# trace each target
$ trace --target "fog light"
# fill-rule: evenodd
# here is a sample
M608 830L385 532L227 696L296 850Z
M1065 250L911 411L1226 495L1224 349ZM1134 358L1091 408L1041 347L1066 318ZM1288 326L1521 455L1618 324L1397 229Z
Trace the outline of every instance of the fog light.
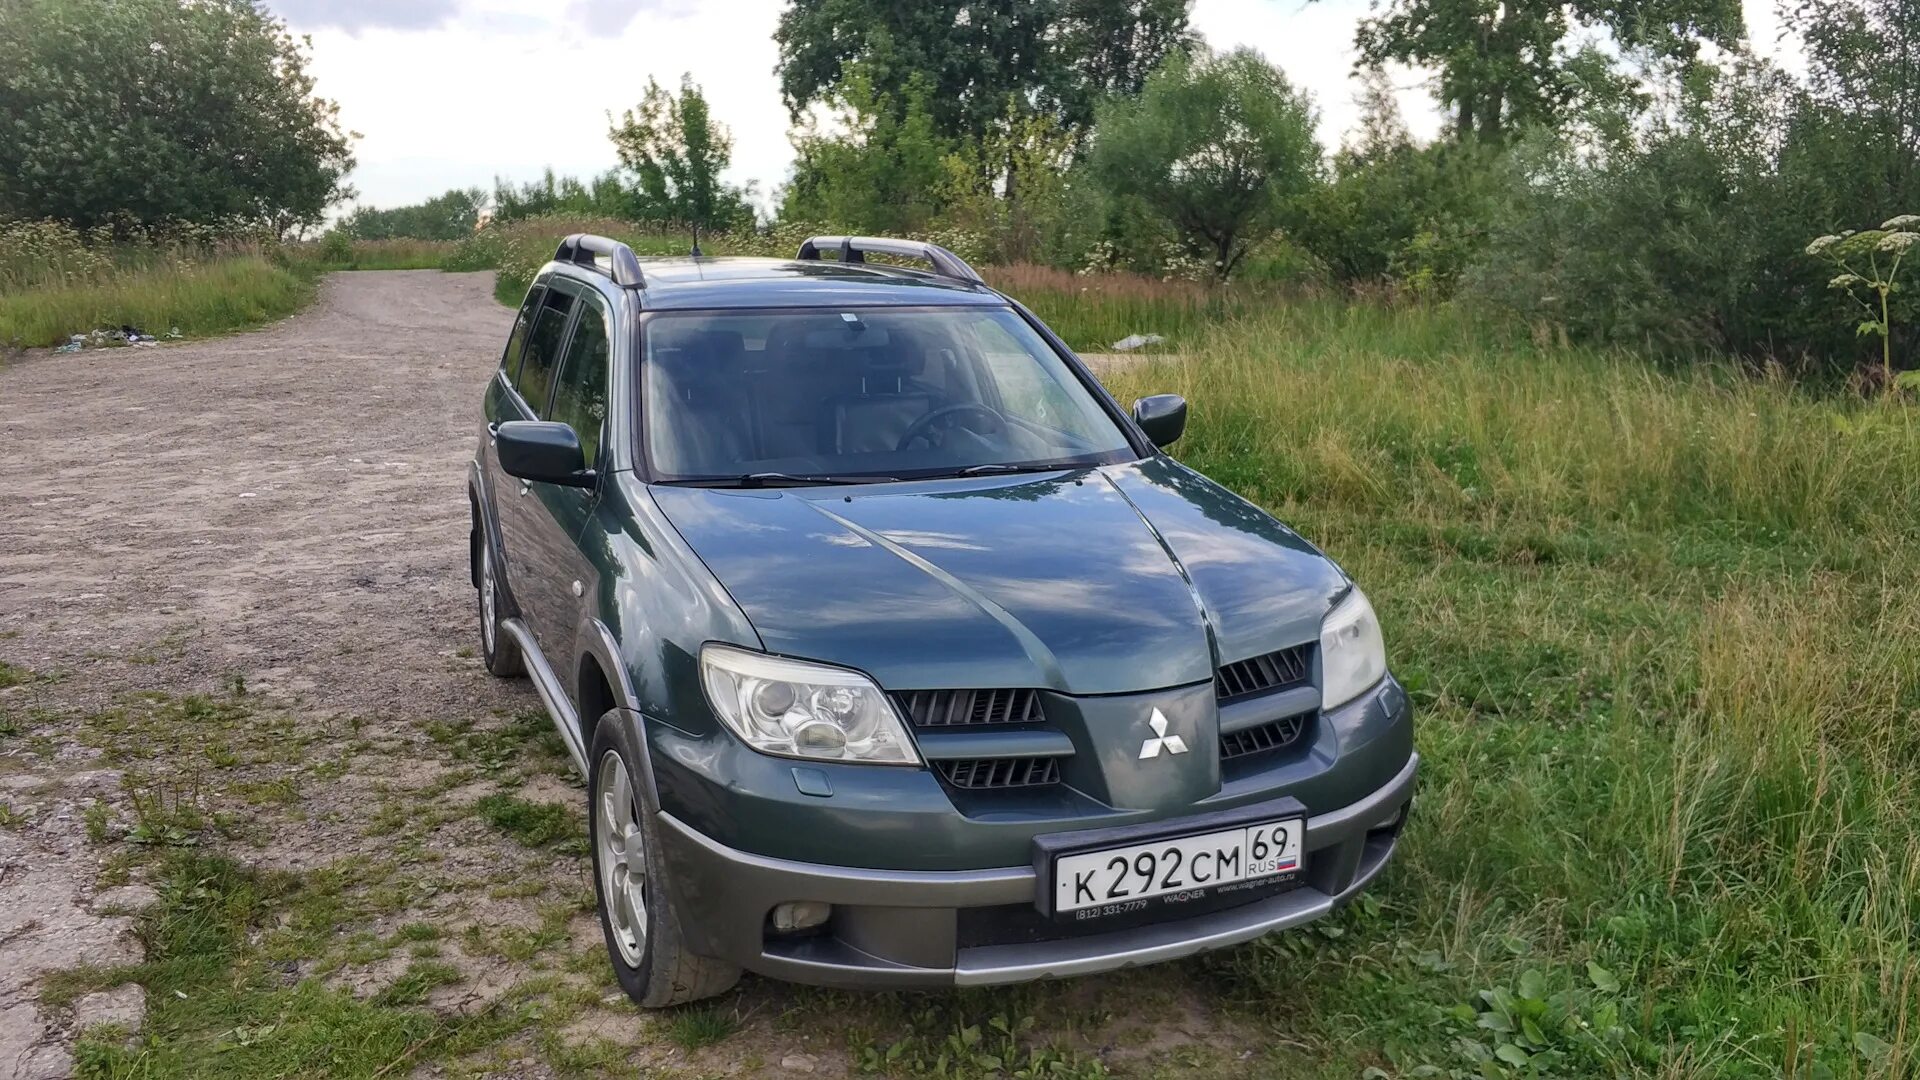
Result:
M803 901L782 903L773 909L771 920L775 931L785 933L814 929L825 924L831 916L832 906L824 902Z

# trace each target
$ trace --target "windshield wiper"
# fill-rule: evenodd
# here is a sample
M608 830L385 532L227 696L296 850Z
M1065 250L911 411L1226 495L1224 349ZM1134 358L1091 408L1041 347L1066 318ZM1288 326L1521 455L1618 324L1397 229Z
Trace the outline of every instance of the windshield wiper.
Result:
M1019 473L1062 471L1076 467L1065 465L986 463L961 469L952 475L963 477Z
M798 475L770 471L752 473L730 478L706 478L699 480L681 482L702 486L739 487L743 488L839 485L852 485L889 482L895 482L897 478L889 476L828 476Z

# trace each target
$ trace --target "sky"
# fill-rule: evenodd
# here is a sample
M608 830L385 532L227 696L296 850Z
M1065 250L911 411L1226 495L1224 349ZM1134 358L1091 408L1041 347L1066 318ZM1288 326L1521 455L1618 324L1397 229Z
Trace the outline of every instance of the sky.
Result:
M317 93L339 103L343 125L361 136L354 148L359 165L350 179L363 206L388 207L418 202L454 187L492 187L495 176L524 183L550 166L563 175L590 176L614 166L606 116L637 104L650 76L671 87L687 72L702 86L715 115L734 135L732 183L756 182L762 207L786 177L791 158L788 116L779 96L772 36L782 0L266 0L295 33L309 35ZM1195 0L1189 22L1214 48L1253 47L1311 93L1319 110L1321 142L1334 149L1356 122L1353 35L1368 0ZM1408 127L1418 136L1431 137L1442 125L1419 71L1392 72ZM1750 36L1761 52L1781 52L1773 0L1745 0Z

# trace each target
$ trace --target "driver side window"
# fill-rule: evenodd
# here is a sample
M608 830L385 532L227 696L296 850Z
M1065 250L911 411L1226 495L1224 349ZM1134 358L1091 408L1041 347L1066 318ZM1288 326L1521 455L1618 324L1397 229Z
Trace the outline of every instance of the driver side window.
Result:
M568 424L578 436L587 468L594 469L607 413L610 340L607 326L608 310L598 294L586 293L582 300L582 308L555 387L548 419Z

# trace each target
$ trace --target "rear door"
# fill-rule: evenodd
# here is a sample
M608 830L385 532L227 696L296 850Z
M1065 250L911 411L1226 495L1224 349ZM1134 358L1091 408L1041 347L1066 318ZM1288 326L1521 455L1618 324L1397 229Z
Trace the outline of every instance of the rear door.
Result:
M563 278L551 278L529 313L524 348L511 378L506 380L494 414L488 418L494 423L541 419L545 413L578 301L577 287ZM494 456L494 504L500 532L499 553L511 597L520 614L537 633L543 597L552 590L551 578L558 572L543 556L539 540L545 511L532 495L532 484L498 470L497 452Z

